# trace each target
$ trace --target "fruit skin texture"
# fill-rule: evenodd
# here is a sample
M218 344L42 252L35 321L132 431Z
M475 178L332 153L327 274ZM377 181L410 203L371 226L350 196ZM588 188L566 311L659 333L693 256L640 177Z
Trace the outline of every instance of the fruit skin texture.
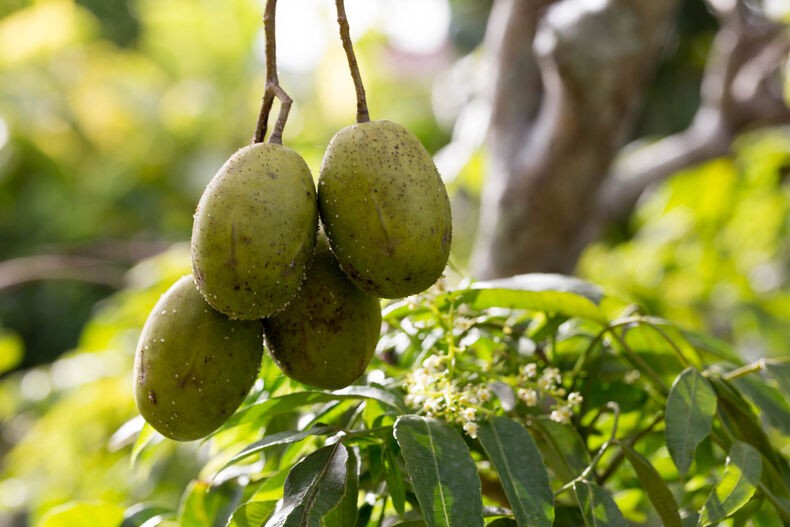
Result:
M379 300L354 286L340 269L325 240L320 237L315 254L308 268L306 281L299 293L284 310L263 321L265 340L269 354L286 375L302 383L326 389L336 389L350 385L364 372L373 355L380 334L381 316Z
M447 263L451 241L451 209L446 189L430 156L418 139L403 126L389 121L374 121L352 125L339 131L330 142L322 163L318 186L319 213L333 250L343 270L357 286L374 295L385 298L397 298L424 291L440 277Z
M259 321L232 320L211 308L197 290L192 275L187 275L176 282L160 299L147 319L140 336L134 364L135 396L138 409L147 422L166 437L181 441L187 441L204 437L224 423L244 400L256 378L263 352L262 329Z
M255 319L271 315L286 305L295 294L302 282L306 263L314 247L318 220L315 185L305 161L294 151L281 145L260 142L240 149L223 165L209 183L200 200L194 218L191 247L193 270L199 290L213 307L232 318Z

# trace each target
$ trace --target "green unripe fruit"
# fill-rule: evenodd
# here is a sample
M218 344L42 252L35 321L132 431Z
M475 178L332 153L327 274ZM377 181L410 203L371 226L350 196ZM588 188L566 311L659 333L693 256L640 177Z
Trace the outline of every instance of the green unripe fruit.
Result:
M330 142L322 163L318 187L319 212L333 250L343 270L357 286L374 295L386 298L397 298L424 291L440 277L447 263L451 240L451 215L449 199L443 182L429 154L417 138L401 125L386 120L354 124L338 132Z
M355 287L340 269L325 240L320 238L313 258L309 264L305 282L299 293L284 310L263 321L266 345L272 358L289 377L306 384L327 389L336 389L350 385L362 374L373 356L380 332L381 316L379 300Z
M255 319L268 316L282 308L295 294L303 279L305 266L315 244L318 217L314 182L305 161L294 151L281 145L260 142L240 149L223 165L209 183L200 200L194 218L192 237L192 263L198 289L213 307L232 318Z
M261 322L232 320L212 308L196 289L192 275L180 279L162 296L147 319L139 339L134 365L135 397L138 409L147 422L166 437L182 441L194 440L206 436L225 422L243 401L256 378L263 352Z

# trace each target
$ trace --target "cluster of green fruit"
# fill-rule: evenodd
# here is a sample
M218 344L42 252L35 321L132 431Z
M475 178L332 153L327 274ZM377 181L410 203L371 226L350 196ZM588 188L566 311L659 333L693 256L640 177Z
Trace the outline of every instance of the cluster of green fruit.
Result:
M450 206L446 190L431 157L417 138L402 126L388 121L362 122L341 130L330 142L321 166L317 190L305 161L295 151L275 143L255 143L236 152L209 182L195 213L192 237L192 274L181 279L157 302L142 331L135 360L135 394L139 411L151 425L165 436L179 440L199 439L219 427L239 407L256 378L264 346L283 373L304 384L331 389L348 386L364 372L374 352L381 328L380 298L397 298L421 292L437 280L447 264L451 235Z

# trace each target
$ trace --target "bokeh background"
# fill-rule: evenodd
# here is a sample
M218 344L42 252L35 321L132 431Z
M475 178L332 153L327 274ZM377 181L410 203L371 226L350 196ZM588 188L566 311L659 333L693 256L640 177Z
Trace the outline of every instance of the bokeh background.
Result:
M53 508L72 499L104 500L110 509L141 501L174 501L200 465L199 453L173 444L138 459L135 470L129 467L130 436L121 426L135 417L130 371L137 335L153 302L176 278L189 271L188 242L194 207L207 181L230 154L251 140L265 80L260 0L4 0L0 6L0 526L35 524ZM584 251L575 272L642 306L645 311L705 331L734 345L746 359L787 355L790 342L790 180L790 128L772 127L742 134L729 155L685 170L644 196L633 214ZM455 223L452 282L467 278L486 172L485 137L491 74L483 43L491 0L347 0L347 9L373 118L398 121L412 130L434 156L452 197ZM301 153L315 174L330 136L355 118L354 92L336 30L333 3L326 0L281 0L276 19L280 81L295 101L283 142ZM639 135L669 135L687 126L699 103L699 84L718 23L702 1L686 0L637 125ZM774 19L788 18L786 0L761 3Z

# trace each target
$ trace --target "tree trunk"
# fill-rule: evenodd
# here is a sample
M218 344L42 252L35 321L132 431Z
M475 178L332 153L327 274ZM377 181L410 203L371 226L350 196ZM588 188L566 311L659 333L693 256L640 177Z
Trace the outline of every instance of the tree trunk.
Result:
M767 83L787 49L787 37L773 24L749 24L740 6L720 14L726 21L712 51L703 87L703 104L688 131L655 143L658 148L641 151L641 163L618 163L613 171L614 162L631 132L633 123L678 9L681 0L497 0L491 15L486 44L496 67L492 92L492 111L487 140L490 164L482 200L479 228L472 258L472 272L476 278L492 278L534 271L571 273L583 248L599 234L604 224L630 212L644 189L686 165L726 153L736 132L756 123L787 122L788 112L780 96L766 94ZM754 90L736 90L739 79Z

